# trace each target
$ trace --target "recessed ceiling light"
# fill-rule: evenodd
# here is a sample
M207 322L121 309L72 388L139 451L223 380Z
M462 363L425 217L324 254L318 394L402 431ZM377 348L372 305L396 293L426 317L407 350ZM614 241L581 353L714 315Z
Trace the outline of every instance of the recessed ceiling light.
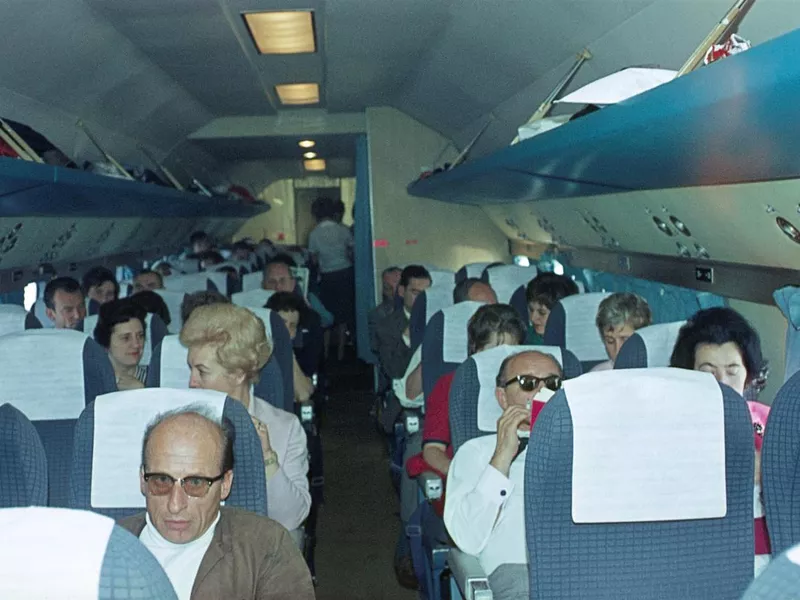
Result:
M316 51L313 13L309 11L271 11L267 12L247 12L242 14L258 51L262 54L285 54L312 53Z
M299 146L302 148L313 148L315 145L315 141L311 140L303 140L299 142Z
M309 160L304 160L304 166L307 171L324 171L326 168L326 161L323 159L313 159Z
M280 100L283 105L306 105L319 103L319 85L316 83L297 83L293 84L280 84L275 86L276 92Z
M317 156L316 152L305 152L303 155L305 159L313 159L317 157Z

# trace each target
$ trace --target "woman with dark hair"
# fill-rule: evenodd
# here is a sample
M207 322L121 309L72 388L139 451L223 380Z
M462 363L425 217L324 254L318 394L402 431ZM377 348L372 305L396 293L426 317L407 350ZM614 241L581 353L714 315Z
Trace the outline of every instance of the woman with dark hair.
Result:
M549 315L555 304L565 297L578 294L579 289L576 283L568 277L550 272L544 272L539 274L526 285L526 301L529 313L529 324L526 343L532 345L542 345L544 341L544 333Z
M125 390L143 388L147 373L147 368L139 364L142 357L146 335L145 322L146 312L129 298L110 302L100 306L98 322L94 330L94 339L107 350L109 359L114 370L118 389Z
M81 281L81 286L85 296L101 305L117 299L119 295L119 285L113 272L103 266L98 266L91 269L85 273Z

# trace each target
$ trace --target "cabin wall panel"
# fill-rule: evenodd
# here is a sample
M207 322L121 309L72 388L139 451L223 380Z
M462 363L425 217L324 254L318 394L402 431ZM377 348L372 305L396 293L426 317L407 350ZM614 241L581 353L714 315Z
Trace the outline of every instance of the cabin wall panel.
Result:
M409 196L406 192L406 186L419 175L421 166L429 167L449 142L445 138L401 112L392 108L367 108L367 124L370 164L372 215L374 240L381 240L375 250L375 267L377 275L387 266L414 263L427 263L454 270L469 262L505 260L509 259L507 239L479 207L438 202ZM452 160L456 153L451 149L439 158L440 162Z
M296 244L295 201L293 180L289 179L283 179L270 184L257 193L257 197L260 201L269 203L271 207L269 211L252 218L239 227L237 231L232 234L234 240L249 237L257 241L266 238L278 243Z

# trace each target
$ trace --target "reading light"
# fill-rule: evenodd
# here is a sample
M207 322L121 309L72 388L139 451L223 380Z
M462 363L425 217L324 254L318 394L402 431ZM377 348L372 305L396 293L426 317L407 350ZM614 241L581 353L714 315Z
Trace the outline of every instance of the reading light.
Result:
M326 168L326 160L317 158L316 159L304 160L304 166L307 171L324 171Z
M317 157L317 156L316 152L305 152L303 155L305 159L313 159Z
M262 54L287 54L310 53L316 52L313 12L309 11L270 11L266 12L247 12L242 14L258 51Z
M311 140L301 140L298 145L302 148L308 149L309 148L313 148L315 145L315 141Z
M306 105L319 103L319 85L316 83L298 83L294 84L281 84L274 86L280 100L283 105Z

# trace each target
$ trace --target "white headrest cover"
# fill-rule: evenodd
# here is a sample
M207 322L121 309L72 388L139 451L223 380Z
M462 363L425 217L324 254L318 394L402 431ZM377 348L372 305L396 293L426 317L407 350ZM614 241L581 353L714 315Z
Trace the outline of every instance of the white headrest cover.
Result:
M2 368L2 397L26 415L30 421L76 419L85 407L83 352L86 337L83 333L71 330L35 329L0 337L0 364Z
M523 267L516 265L503 265L494 267L488 270L488 275L489 283L495 291L499 302L504 303L509 303L513 294L520 286L527 285L528 282L536 277L538 271L536 267Z
M565 312L565 346L581 361L599 361L609 359L596 325L597 310L600 304L611 293L591 293L569 296L560 300Z
M466 301L448 307L442 310L444 319L443 328L443 361L449 363L461 363L468 358L468 322L483 303L472 301Z
M186 293L184 292L157 289L153 291L162 297L169 311L171 321L168 327L168 331L175 334L179 333L182 327L181 310L181 306Z
M0 304L0 335L5 335L11 333L17 333L25 330L25 322L27 314L23 307L16 305Z
M645 345L647 352L648 367L669 367L670 360L680 328L685 324L685 321L676 322L653 325L635 331L642 339Z
M26 314L27 312L24 307L16 304L6 304L0 303L0 315L5 314Z
M133 507L145 506L145 502L140 490L138 473L141 465L141 453L143 437L146 426L159 414L190 405L200 405L207 408L217 420L221 419L226 395L220 392L205 390L172 389L161 387L110 393L97 397L94 406L95 425L93 445L91 505L96 508Z
M257 272L245 274L242 278L242 292L248 292L252 290L260 289L262 284L263 276L262 272L259 271Z
M270 309L254 307L245 307L247 308L260 319L261 319L265 327L267 337L271 342L272 338L271 319L270 317L272 312Z
M480 386L478 398L477 421L479 430L489 432L495 432L497 428L497 421L503 412L497 401L495 393L496 385L496 378L502 362L509 356L529 351L535 351L552 356L563 369L563 360L561 348L551 346L515 346L504 345L477 353L471 358L475 361Z
M487 266L492 263L486 262L479 262L475 263L471 263L464 266L468 278L479 278L482 276L483 272Z
M113 519L91 512L58 508L27 507L23 508L8 508L0 510L0 529L3 533L3 542L0 546L0 594L3 598L32 599L60 598L91 599L99 597L100 576L108 542L114 526Z
M185 389L189 387L190 371L187 361L188 357L188 349L181 345L178 335L168 335L163 338L161 345L160 387Z
M224 295L228 295L228 284L227 273L223 272L211 271L206 271L200 275L204 275L213 282L219 292Z
M658 368L594 372L566 382L564 386L573 424L572 516L575 523L637 522L717 518L726 515L725 440L723 396L719 385L713 376L703 372L679 369Z
M38 299L34 304L33 309L34 315L40 322L43 328L48 329L55 328L54 322L47 316L45 303L43 299Z
M244 307L264 307L266 303L275 292L262 289L260 287L252 290L236 293L232 295L231 299L233 304Z
M209 273L203 272L198 273L179 275L171 275L163 278L165 289L170 291L190 293L208 290L207 280L211 278Z
M432 316L437 312L453 305L453 287L441 286L432 286L425 291L426 301L426 308L425 323L429 322Z
M455 274L451 271L440 269L428 269L431 276L432 287L443 287L450 290L452 295L452 290L455 285Z

